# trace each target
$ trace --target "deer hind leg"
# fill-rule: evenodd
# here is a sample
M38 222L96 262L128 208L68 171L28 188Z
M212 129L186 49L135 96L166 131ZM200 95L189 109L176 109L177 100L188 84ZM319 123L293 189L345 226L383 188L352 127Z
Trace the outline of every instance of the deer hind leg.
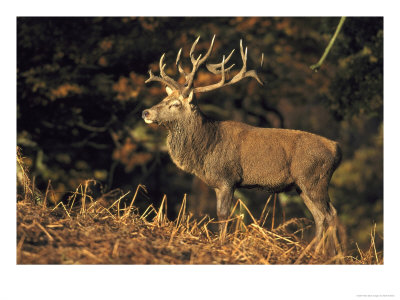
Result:
M336 235L337 229L337 217L336 210L330 201L328 193L328 186L324 182L320 182L311 188L301 190L300 195L305 203L305 204L312 214L315 222L316 228L316 245L322 239L324 232L327 232L327 229L330 228L328 237L327 242L327 247L331 255L336 253L335 246L338 240Z
M314 201L310 198L306 192L302 191L301 190L300 195L304 202L307 207L311 213L314 219L316 229L315 232L315 236L318 242L321 239L323 235L324 225L325 215L323 212Z
M329 181L327 176L326 176L299 186L300 190L300 195L308 208L314 217L317 229L316 234L317 238L322 238L323 230L330 226L336 227L337 218L336 214L336 210L330 201L328 191L328 187Z

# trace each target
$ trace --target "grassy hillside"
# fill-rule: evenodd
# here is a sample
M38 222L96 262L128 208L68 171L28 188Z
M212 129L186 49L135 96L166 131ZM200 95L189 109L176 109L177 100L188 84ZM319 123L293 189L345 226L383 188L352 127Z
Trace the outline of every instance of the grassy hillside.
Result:
M308 244L302 237L311 227L310 220L292 219L271 230L263 227L264 221L272 215L267 213L257 221L242 202L238 200L227 223L226 231L222 234L215 233L210 229L216 222L207 216L200 220L192 219L190 212L186 212L186 197L184 197L178 217L174 220L169 220L167 214L167 197L163 199L162 204L157 208L150 204L144 211L140 211L134 206L139 190L146 190L140 185L131 199L127 194L113 200L102 197L95 199L88 192L88 185L93 181L87 181L76 189L65 203L61 202L54 206L47 205L52 189L46 191L42 199L32 197L32 189L26 188L27 194L17 202L17 264L24 264L331 264L335 263L348 264L383 264L383 254L376 251L374 243L374 232L371 233L371 247L364 251L358 249L354 256L347 255L340 250L336 256L330 256L325 252L324 242L317 245ZM248 226L243 222L244 214L248 214L253 221ZM129 201L123 202L126 197Z
M105 194L96 188L97 182L93 180L87 180L81 184L65 200L54 203L54 193L50 181L44 194L38 190L30 177L19 152L17 152L17 264L23 264L334 264L383 264L383 253L376 250L375 243L375 230L371 231L371 246L364 251L358 248L346 254L344 241L335 240L336 255L329 255L326 245L328 240L332 235L328 230L322 241L317 244L314 240L309 243L303 237L308 234L313 223L306 219L292 219L267 229L264 225L268 218L272 218L272 225L275 217L274 204L271 211L269 198L259 219L255 218L244 203L239 198L234 206L228 220L223 222L224 230L220 233L212 229L222 224L206 216L199 220L194 218L186 208L186 194L183 198L178 215L175 220L168 220L167 196L163 198L159 207L149 204L146 209L140 210L135 203L140 193L148 194L143 184L138 186L132 197L130 192L123 194L117 191L112 191ZM244 224L245 215L251 220L250 224Z

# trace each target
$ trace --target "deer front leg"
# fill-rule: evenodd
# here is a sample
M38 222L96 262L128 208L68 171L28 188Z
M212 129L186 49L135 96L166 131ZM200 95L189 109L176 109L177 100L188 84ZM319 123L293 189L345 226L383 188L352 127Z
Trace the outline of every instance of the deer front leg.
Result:
M219 221L223 221L228 219L234 192L234 187L224 186L215 189L217 200L217 213L218 219ZM226 226L228 224L224 223L220 223L219 228L220 232L222 232Z

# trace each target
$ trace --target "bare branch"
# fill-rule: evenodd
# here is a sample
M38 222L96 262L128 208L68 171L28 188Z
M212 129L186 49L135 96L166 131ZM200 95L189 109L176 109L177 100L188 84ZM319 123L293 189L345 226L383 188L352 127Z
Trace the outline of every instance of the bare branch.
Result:
M317 72L326 58L336 39L341 29L346 18L347 17L341 17L341 18L334 34L331 39L322 56L319 61L315 64L310 66L310 69L316 72Z

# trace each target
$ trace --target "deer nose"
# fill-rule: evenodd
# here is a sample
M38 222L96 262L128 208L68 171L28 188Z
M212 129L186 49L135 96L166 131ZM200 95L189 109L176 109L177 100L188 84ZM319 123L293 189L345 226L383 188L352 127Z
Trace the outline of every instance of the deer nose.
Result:
M142 113L142 117L143 119L147 118L150 114L151 113L147 110L144 110Z

